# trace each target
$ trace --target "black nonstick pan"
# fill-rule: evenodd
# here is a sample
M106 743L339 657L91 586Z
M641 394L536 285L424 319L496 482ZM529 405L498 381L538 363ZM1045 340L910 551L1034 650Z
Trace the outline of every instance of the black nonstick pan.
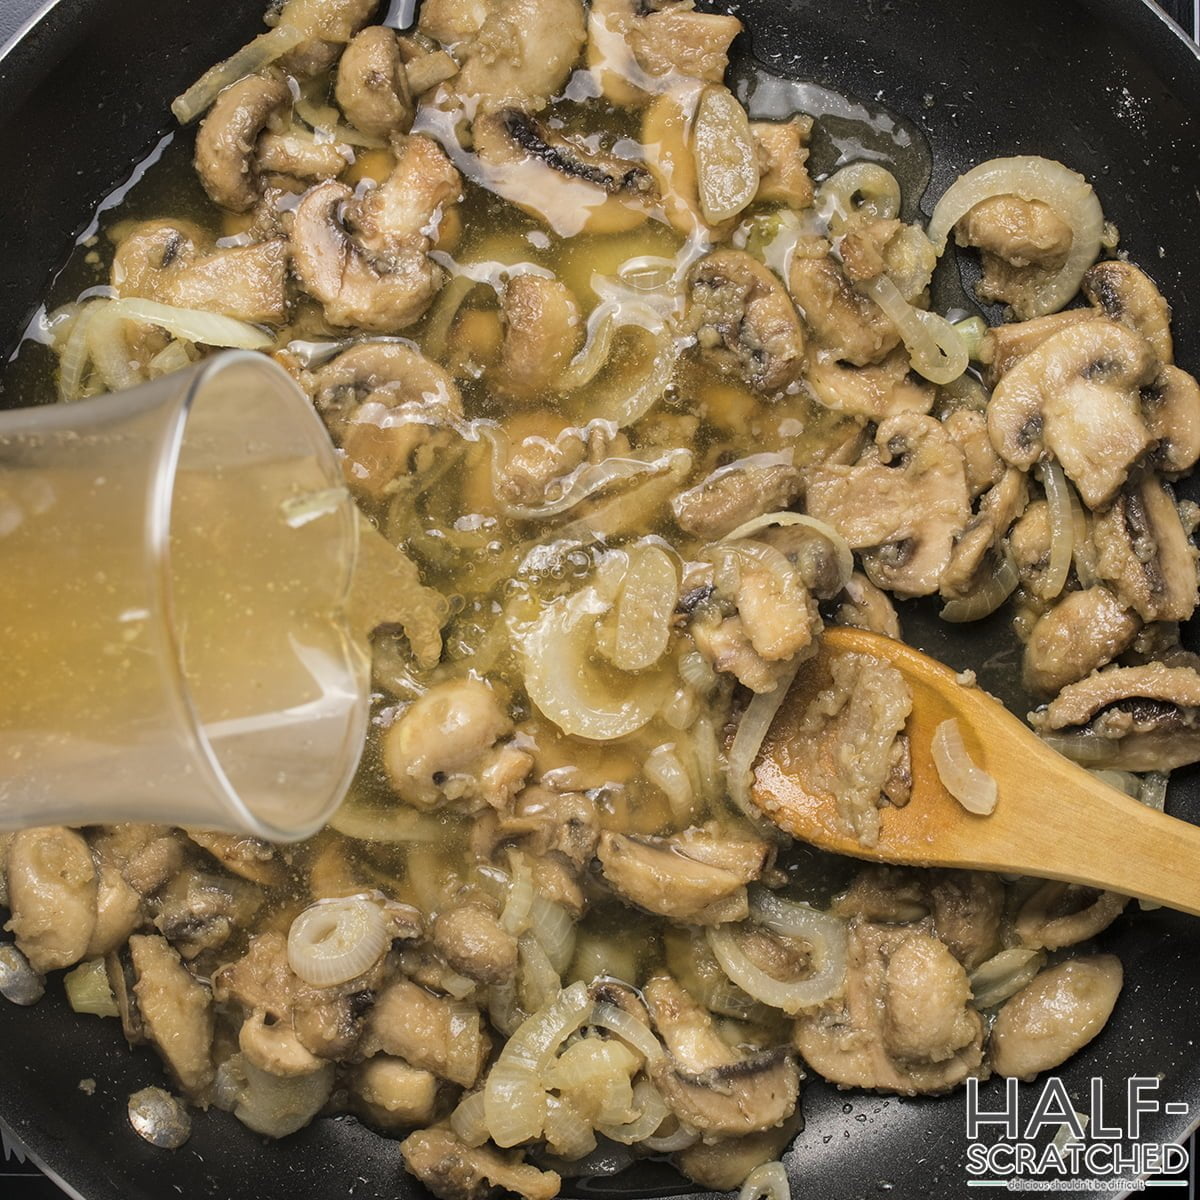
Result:
M1060 158L1092 179L1127 251L1154 276L1174 308L1178 360L1193 372L1200 368L1200 56L1155 8L1141 0L743 0L736 8L750 32L736 46L742 71L755 57L773 71L875 102L909 118L933 151L932 199L968 165L1000 154L1031 153ZM259 30L264 0L59 0L43 9L0 62L0 354L6 358L96 205L171 126L167 104L176 93ZM124 1116L129 1092L163 1079L155 1056L125 1047L116 1024L71 1014L55 982L43 1002L28 1010L0 1003L0 1116L47 1166L84 1200L244 1197L265 1200L416 1197L425 1194L403 1171L396 1146L348 1119L322 1119L281 1143L266 1142L220 1111L197 1119L192 1139L176 1153L154 1149L133 1135ZM1127 1078L1157 1079L1160 1110L1142 1118L1141 1142L1177 1142L1200 1117L1200 920L1133 907L1100 941L1123 959L1127 982L1114 1016L1101 1036L1062 1070L1061 1077L1075 1107L1085 1112L1091 1078L1104 1080L1110 1121L1122 1122ZM835 1090L816 1081L804 1093L805 1128L787 1157L795 1197L829 1200L884 1196L899 1200L968 1196L967 1145L963 1094L917 1101ZM993 660L988 628L933 626L917 611L905 622L929 651L958 667L991 668L981 681L999 691L1010 662ZM616 1178L568 1181L567 1195L684 1195L691 1190L665 1166L649 1163ZM1200 821L1200 773L1184 771L1174 783L1168 808L1178 815ZM982 1108L1000 1107L1003 1080L981 1088ZM1026 1113L1042 1089L1022 1087ZM1190 645L1200 648L1200 628L1190 629ZM24 401L0 391L0 405Z

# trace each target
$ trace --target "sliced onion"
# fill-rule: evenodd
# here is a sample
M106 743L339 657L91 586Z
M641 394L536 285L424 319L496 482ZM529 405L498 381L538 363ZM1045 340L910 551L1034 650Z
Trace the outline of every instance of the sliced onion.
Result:
M643 1079L635 1083L633 1091L637 1114L631 1121L619 1125L597 1124L597 1130L611 1140L627 1145L638 1144L654 1134L669 1114L668 1106L658 1090L649 1080Z
M1101 781L1132 798L1138 799L1142 786L1142 781L1136 774L1127 771L1104 769L1098 769L1088 772Z
M1021 314L1028 319L1058 311L1076 294L1085 271L1095 261L1100 249L1104 226L1103 212L1093 188L1085 178L1058 162L1033 155L988 160L959 177L937 202L927 232L939 255L945 251L951 229L980 202L996 196L1015 196L1026 201L1039 201L1049 205L1072 229L1072 245L1066 261L1056 273L1039 286L1036 297Z
M576 936L575 923L571 915L564 906L535 894L530 909L528 931L541 947L556 973L560 975L567 970L574 953Z
M951 323L939 314L916 308L907 302L894 282L885 274L858 284L863 293L873 300L897 328L908 352L912 369L931 382L941 385L948 384L962 375L969 363L967 350L963 339Z
M288 962L295 974L314 987L329 987L344 983L361 975L376 963L390 944L386 917L379 904L361 895L315 901L292 921L287 940Z
M1072 733L1043 732L1039 731L1038 735L1047 746L1067 758L1083 766L1105 762L1111 759L1113 752L1113 742L1092 732Z
M593 1006L585 985L581 982L562 990L551 1003L525 1020L508 1039L487 1078L484 1090L487 1126L495 1145L507 1148L538 1138L542 1134L546 1113L546 1094L541 1079L560 1045L584 1024Z
M935 729L931 743L932 756L940 779L949 792L968 812L979 815L987 815L994 811L998 798L997 786L994 778L975 765L969 756L963 742L957 719L951 718L940 723Z
M974 316L953 323L953 327L963 340L970 361L980 361L979 356L983 340L988 334L989 328L985 321L979 316Z
M1096 554L1089 533L1089 519L1074 488L1068 484L1067 492L1071 510L1073 538L1073 563L1081 589L1093 588L1098 581Z
M730 749L726 769L726 782L729 796L740 811L756 823L762 820L762 815L753 803L750 791L754 764L767 733L793 682L801 664L797 661L789 667L773 691L754 695L742 716Z
M484 1107L484 1095L482 1091L467 1093L452 1112L449 1119L451 1128L460 1142L469 1147L477 1147L483 1144L488 1138Z
M817 966L811 975L800 981L780 981L754 964L740 947L734 927L726 924L705 929L710 948L727 977L752 998L791 1015L816 1006L839 994L844 987L847 958L847 936L845 923L840 919L801 903L784 900L762 889L756 889L751 899L751 921L782 935L802 940L810 947Z
M168 305L141 298L111 300L108 305L109 314L141 323L157 326L176 336L192 342L218 347L263 350L274 345L274 339L256 326L218 313Z
M136 386L144 381L144 375L131 356L121 315L114 310L115 301L105 301L89 322L86 333L88 353L108 392L119 391Z
M611 1003L597 1000L586 1023L595 1027L608 1030L641 1054L648 1064L652 1065L662 1061L665 1056L661 1043L650 1028L631 1014Z
M70 402L81 398L86 368L90 359L89 342L89 327L104 303L100 301L92 301L81 306L78 310L62 350L59 367L58 393L60 402Z
M819 189L818 206L824 219L835 229L845 223L846 218L862 213L877 219L892 219L899 214L902 196L900 186L894 175L879 164L870 162L858 162L842 167L822 182Z
M781 1162L773 1161L754 1168L746 1178L739 1193L737 1200L791 1200L790 1186L785 1168Z
M244 77L258 72L299 45L308 35L307 31L291 26L280 25L247 43L227 59L206 71L201 78L172 102L171 111L182 126L188 124L208 109L222 90Z
M1143 804L1160 812L1164 812L1170 773L1152 772L1144 776L1137 794L1137 799Z
M672 745L659 745L644 760L643 773L646 779L666 795L673 819L680 825L686 825L694 814L695 800L695 789L691 778Z
M1074 528L1068 482L1059 463L1047 461L1040 466L1040 476L1049 509L1051 538L1048 566L1038 582L1037 593L1040 599L1049 601L1060 595L1065 585L1074 554Z
M969 974L969 979L973 995L973 1003L976 1008L987 1009L996 1007L1015 994L1035 977L1045 961L1045 954L1042 950L1023 948L1013 948L1002 951L984 962Z
M648 413L661 398L671 383L680 350L669 327L658 313L642 302L621 301L614 309L612 336L622 327L634 330L649 342L644 355L646 362L632 386L627 382L628 371L614 372L614 379L592 379L588 392L581 396L591 417L610 421L619 428L631 426ZM568 369L569 373L579 364L577 360ZM580 375L585 369L580 365Z
M294 102L294 111L310 128L328 141L366 149L383 149L387 143L381 138L364 133L340 121L337 109L330 105L324 105L306 97L302 97Z
M672 1153L686 1149L697 1143L701 1137L699 1131L681 1121L677 1121L677 1128L672 1132L661 1136L657 1135L642 1139L641 1145L655 1153Z
M652 542L645 542L630 548L628 563L616 605L614 642L611 660L619 669L632 672L645 670L655 665L665 653L672 629L672 620L679 593L679 573L675 557L661 546Z
M419 843L436 844L445 840L446 828L437 819L400 805L383 809L373 809L347 800L329 819L329 827L346 837L358 840L391 844Z
M571 1160L580 1159L596 1150L597 1142L591 1124L581 1116L575 1107L568 1100L551 1094L547 1099L547 1110L544 1128L544 1135L547 1146L553 1154Z
M524 933L518 940L519 971L518 994L521 1006L525 1012L534 1012L551 1003L561 989L562 981L541 944L530 933Z
M517 860L508 884L508 891L504 906L499 919L502 927L509 933L515 935L522 933L528 928L535 895L530 870L523 860Z
M733 541L754 537L763 529L773 526L802 526L810 528L828 541L833 548L838 565L841 583L839 589L844 588L853 573L854 567L853 553L846 539L835 529L825 522L807 515L786 511L777 511L763 514L744 523L725 536L721 541Z
M606 302L597 306L589 316L585 344L559 378L558 385L561 389L568 391L581 387L592 381L608 361L617 325L616 316L621 304L615 302Z
M940 615L943 620L953 623L963 623L979 620L997 610L1008 598L1019 584L1019 572L1014 558L1009 547L1004 545L1000 559L993 573L985 583L975 588L967 596L947 602L942 609Z

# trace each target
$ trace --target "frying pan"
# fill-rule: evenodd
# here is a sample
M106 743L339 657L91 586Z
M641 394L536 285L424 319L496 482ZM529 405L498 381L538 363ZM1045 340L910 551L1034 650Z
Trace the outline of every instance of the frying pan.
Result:
M1200 61L1194 48L1145 0L1010 0L989 4L947 0L742 0L738 10L751 34L738 43L738 57L757 56L770 70L884 104L912 120L933 149L932 197L972 163L1000 154L1035 153L1063 159L1093 180L1129 254L1152 273L1174 308L1178 359L1192 371L1200 366ZM6 357L96 204L171 126L167 105L199 73L259 31L263 0L59 0L46 6L0 62L0 354ZM124 1116L128 1093L163 1078L154 1055L126 1048L114 1023L74 1015L54 982L43 1002L28 1010L0 1003L0 1116L52 1171L85 1200L161 1200L165 1197L255 1197L261 1200L421 1197L423 1190L405 1175L395 1146L348 1119L322 1119L281 1143L266 1142L220 1111L196 1120L192 1139L176 1153L155 1150L132 1134ZM1123 1114L1117 1093L1131 1074L1161 1076L1161 1100L1187 1106L1183 1113L1150 1117L1143 1126L1144 1141L1179 1141L1200 1115L1200 1039L1195 1007L1200 990L1200 922L1165 911L1139 913L1136 906L1099 940L1125 963L1126 984L1114 1016L1101 1036L1060 1072L1078 1108L1094 1075L1107 1080L1114 1117ZM914 1100L835 1090L817 1081L804 1090L805 1129L786 1158L797 1197L921 1199L966 1195L963 1095ZM967 629L937 625L919 604L903 614L906 627L922 647L958 667L975 667L985 685L1002 692L1016 658L992 653L1003 618ZM567 1182L566 1195L686 1195L692 1190L662 1164L647 1163L618 1178ZM1172 786L1169 809L1200 821L1200 774L1184 771ZM985 1107L998 1108L1001 1089L995 1081L981 1089ZM0 390L0 405L23 401ZM1027 1107L1037 1088L1024 1087Z

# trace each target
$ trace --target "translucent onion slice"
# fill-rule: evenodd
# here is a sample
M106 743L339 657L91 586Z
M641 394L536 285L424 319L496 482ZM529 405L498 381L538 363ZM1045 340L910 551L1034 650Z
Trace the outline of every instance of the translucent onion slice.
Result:
M518 940L519 975L518 994L521 1006L525 1012L537 1011L553 1001L562 986L561 976L554 968L540 943L529 933L524 933Z
M314 987L329 987L344 983L361 975L376 963L390 944L386 917L378 904L366 897L353 896L317 901L301 912L292 922L287 939L288 962L295 974Z
M580 1159L596 1150L597 1142L592 1127L568 1100L550 1094L547 1098L547 1110L544 1128L544 1136L549 1150L555 1155L572 1160Z
M736 217L754 200L760 181L759 152L745 110L729 90L718 84L709 84L702 91L692 124L691 143L700 208L706 221L714 225Z
M541 1137L546 1115L546 1093L541 1079L562 1042L584 1024L592 1009L586 986L581 982L562 990L552 1002L525 1020L509 1038L488 1075L484 1089L486 1122L493 1141L503 1149Z
M644 758L643 771L646 779L666 795L673 819L682 826L690 822L695 810L695 789L692 780L672 745L659 745Z
M587 1024L608 1030L641 1054L648 1064L652 1065L662 1061L665 1055L661 1044L650 1028L631 1014L608 1002L596 1001Z
M1081 588L1086 589L1093 587L1098 581L1096 554L1089 534L1089 518L1074 488L1068 484L1068 497L1071 504L1073 536L1073 565Z
M830 543L835 553L842 587L846 585L853 573L854 565L853 553L846 539L835 529L825 522L807 515L786 511L777 511L763 514L744 523L725 536L721 541L734 541L753 537L766 528L773 526L803 526L813 530Z
M437 819L400 805L384 809L374 809L347 800L329 819L329 827L346 837L357 840L390 844L421 843L433 844L442 842L447 834L445 828Z
M59 366L58 393L60 402L71 402L82 397L85 372L90 359L89 342L89 327L103 305L99 300L82 305L78 310L62 350Z
M948 384L962 375L969 363L967 348L963 338L947 319L935 313L916 308L907 302L894 282L885 274L859 284L860 290L873 300L897 328L908 352L912 369L931 382L941 385Z
M959 177L937 202L927 232L940 256L945 250L951 229L976 205L990 197L1012 195L1026 201L1040 201L1050 206L1058 217L1067 222L1072 231L1072 246L1063 267L1039 287L1036 297L1021 314L1028 319L1058 311L1076 294L1085 271L1095 260L1100 250L1105 220L1099 201L1089 181L1059 162L1036 156L1020 156L988 160Z
M127 389L144 382L144 375L131 357L121 314L114 310L115 301L105 301L99 303L87 327L86 336L88 354L107 391L112 392Z
M969 756L963 742L957 719L951 718L936 726L931 743L932 756L940 779L949 792L967 811L977 815L988 815L994 811L998 798L997 786L994 778L976 766Z
M528 931L541 947L554 970L561 976L567 969L573 957L576 937L575 923L569 912L562 905L535 894L531 903Z
M589 391L580 393L590 418L610 421L621 429L635 424L652 409L670 386L680 351L672 332L659 314L641 302L621 301L614 312L611 339L605 349L605 358L588 381ZM612 343L619 329L626 329L645 342L641 355L642 364L631 387L626 381L627 371L614 372L615 379L598 378L600 367L604 366L612 354ZM564 389L575 377L583 377L591 367L589 347L585 344L583 359L577 358L568 368Z
M482 1091L467 1093L452 1112L449 1119L451 1127L456 1137L464 1144L470 1147L476 1147L482 1145L488 1137L484 1108L484 1095Z
M996 1007L1015 994L1035 977L1045 961L1045 954L1042 950L1023 948L1014 948L1002 951L984 962L969 974L969 980L973 995L973 1004L978 1009L988 1009Z
M878 219L892 219L899 214L902 196L900 186L893 174L877 163L859 162L843 167L832 174L820 185L817 206L822 216L835 231L850 217L862 214Z
M739 1193L738 1200L791 1200L790 1186L785 1168L781 1162L774 1161L759 1166L752 1170L745 1180Z
M776 688L771 692L755 694L742 716L729 751L726 769L726 781L729 797L743 814L757 823L764 819L754 804L750 793L754 763L767 733L793 682L801 664L797 661L785 673Z
M672 629L672 619L679 592L679 573L675 558L663 547L654 543L643 543L630 549L628 565L616 605L614 645L611 660L619 669L632 672L645 670L655 665L665 653Z
M1143 804L1160 812L1164 812L1170 773L1152 772L1147 774L1142 778L1136 797Z
M1038 581L1037 594L1043 600L1049 601L1059 596L1064 588L1074 555L1074 522L1072 513L1069 486L1062 468L1058 463L1048 461L1040 465L1039 473L1049 509L1051 538L1048 566Z
M625 1145L635 1145L643 1142L657 1131L669 1114L668 1106L658 1090L649 1080L641 1079L634 1085L633 1093L637 1114L631 1121L619 1125L607 1124L597 1124L597 1130L612 1140Z
M1002 605L1016 588L1019 582L1019 572L1010 549L1006 544L995 570L988 580L965 597L948 601L942 609L940 615L943 620L953 623L963 623L979 620L995 611Z
M264 350L274 345L274 338L252 324L217 313L168 305L142 298L129 298L108 301L106 315L160 327L175 336L192 342L218 347Z
M364 133L340 121L338 110L331 105L324 105L306 97L302 97L294 102L294 111L312 130L327 141L367 149L383 149L387 143L381 138Z
M677 1121L676 1129L672 1132L660 1136L656 1135L642 1140L641 1145L655 1153L671 1153L686 1149L695 1144L700 1138L699 1131L681 1121Z

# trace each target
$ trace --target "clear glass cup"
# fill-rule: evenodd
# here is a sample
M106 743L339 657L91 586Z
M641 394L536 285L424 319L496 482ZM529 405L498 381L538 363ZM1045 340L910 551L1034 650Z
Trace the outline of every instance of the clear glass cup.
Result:
M345 612L357 551L357 516L327 434L307 400L285 372L263 355L234 351L128 391L73 403L0 412L0 828L139 820L249 833L274 840L294 840L319 830L345 793L361 752L369 702L369 660L365 644L351 631Z

